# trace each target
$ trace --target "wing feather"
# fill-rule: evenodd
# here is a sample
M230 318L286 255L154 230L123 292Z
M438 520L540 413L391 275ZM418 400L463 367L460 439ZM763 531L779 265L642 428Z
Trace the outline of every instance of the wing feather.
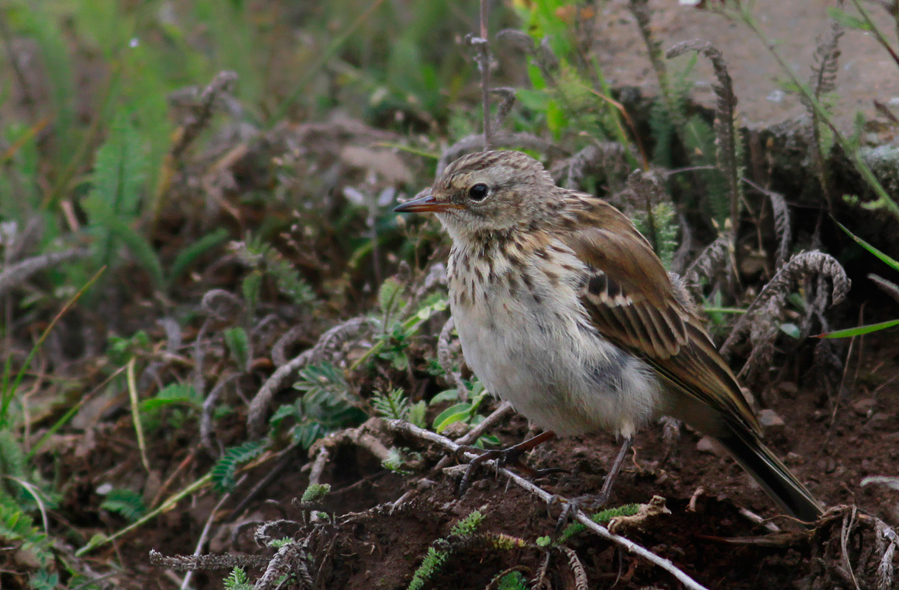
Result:
M564 234L562 240L589 268L580 299L600 334L650 364L672 387L720 412L729 420L736 420L754 432L761 431L758 422L745 398L733 373L718 353L696 312L685 305L677 295L676 288L648 243L627 218L602 201L594 200L598 209L592 222L586 214L578 229Z

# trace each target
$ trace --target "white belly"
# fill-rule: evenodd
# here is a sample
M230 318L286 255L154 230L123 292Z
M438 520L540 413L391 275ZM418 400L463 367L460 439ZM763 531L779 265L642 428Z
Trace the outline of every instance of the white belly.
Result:
M600 337L590 325L589 319L580 304L575 289L565 281L554 286L555 301L546 296L549 285L539 271L532 276L532 288L526 291L519 289L516 296L478 298L475 302L453 299L453 315L466 361L488 390L511 403L521 413L541 427L565 436L603 429L616 435L631 436L638 427L654 416L659 408L662 392L658 379L646 364Z

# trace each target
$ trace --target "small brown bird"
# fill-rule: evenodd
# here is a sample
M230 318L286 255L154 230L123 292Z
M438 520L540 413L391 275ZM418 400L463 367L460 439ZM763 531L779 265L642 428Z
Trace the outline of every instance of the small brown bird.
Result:
M430 189L395 209L399 212L435 212L453 241L448 267L451 308L466 361L484 385L548 432L532 439L540 443L556 434L569 435L604 430L626 439L599 495L604 502L637 428L660 415L670 415L715 438L784 510L806 522L815 521L822 513L821 505L760 439L760 427L731 370L718 353L684 289L670 277L649 244L626 216L609 204L591 195L558 187L537 160L516 151L490 151L466 155L448 166Z

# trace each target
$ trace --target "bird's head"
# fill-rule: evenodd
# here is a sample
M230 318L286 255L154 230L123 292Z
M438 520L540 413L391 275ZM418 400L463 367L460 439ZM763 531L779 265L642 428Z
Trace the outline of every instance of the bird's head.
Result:
M413 199L395 208L396 212L435 212L454 240L468 241L480 235L531 227L549 214L550 203L558 189L553 180L540 162L522 152L512 151L488 151L466 155L449 165L429 189L425 189Z

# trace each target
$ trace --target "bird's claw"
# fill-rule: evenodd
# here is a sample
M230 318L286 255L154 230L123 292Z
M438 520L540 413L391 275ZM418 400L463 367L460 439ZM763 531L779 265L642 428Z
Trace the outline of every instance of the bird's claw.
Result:
M606 504L609 498L609 493L599 493L601 494L579 496L572 498L564 498L558 495L554 494L547 503L547 512L551 517L550 511L555 504L564 502L565 506L557 520L555 528L555 536L558 537L565 528L567 524L573 520L578 511L585 510L593 511L597 510Z
M526 452L516 446L505 449L490 450L486 451L475 447L460 446L456 453L457 457L466 451L480 454L470 461L457 487L457 494L462 495L469 487L473 476L478 467L491 460L495 460L498 467L506 468L511 467L521 472L530 478L534 479L557 473L564 473L568 471L560 468L535 469L522 462L520 457Z

